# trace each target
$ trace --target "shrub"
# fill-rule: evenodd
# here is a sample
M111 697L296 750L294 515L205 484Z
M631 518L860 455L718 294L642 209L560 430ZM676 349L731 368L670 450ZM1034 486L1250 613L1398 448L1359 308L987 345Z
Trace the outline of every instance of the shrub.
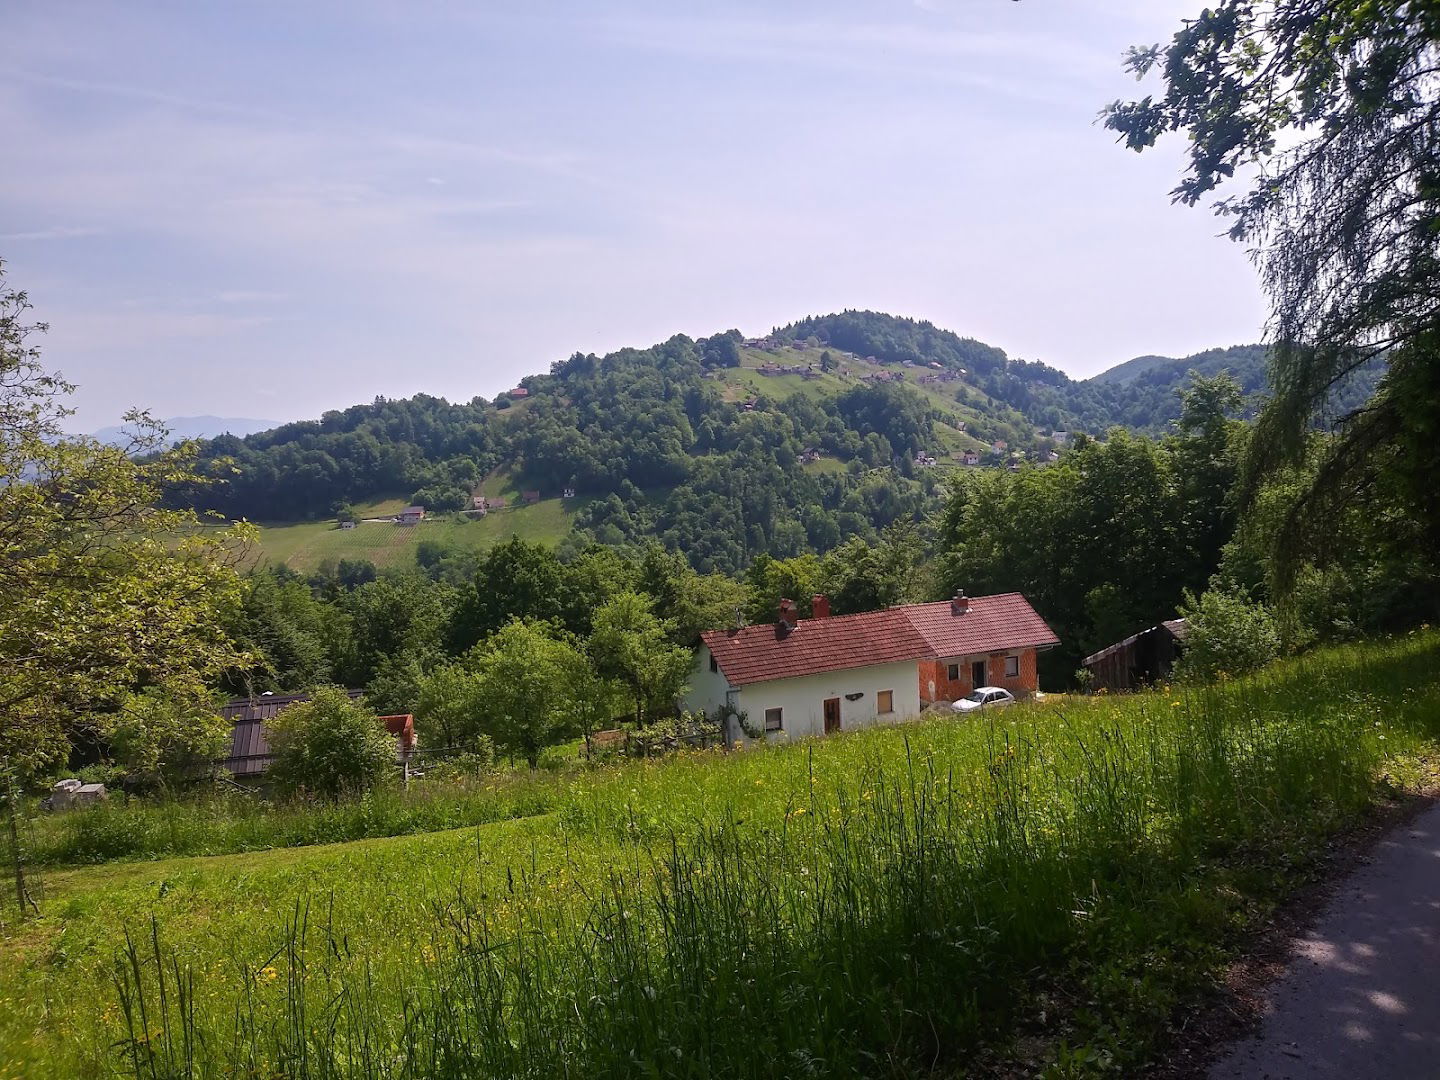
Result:
M372 789L392 772L396 756L396 744L372 711L335 686L318 689L309 701L289 706L269 722L269 742L275 758L269 775L278 790L287 793L306 791L329 796Z
M128 696L123 708L112 721L106 733L115 762L127 787L140 790L183 789L212 776L215 771L215 761L223 756L232 727L215 709L191 706L153 689Z
M1267 607L1236 591L1209 589L1197 599L1187 591L1179 613L1187 620L1189 630L1184 653L1176 669L1177 677L1187 681L1210 682L1224 676L1235 676L1256 670L1275 659L1279 651L1279 635L1274 617Z
M450 782L461 779L479 778L493 771L495 760L495 752L492 740L488 736L480 735L473 740L469 749L452 757L423 765L423 771L426 781Z

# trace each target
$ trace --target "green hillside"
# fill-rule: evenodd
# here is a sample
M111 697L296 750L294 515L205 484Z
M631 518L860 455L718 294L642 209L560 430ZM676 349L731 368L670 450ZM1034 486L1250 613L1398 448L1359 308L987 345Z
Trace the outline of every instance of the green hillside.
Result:
M590 500L549 498L531 505L519 505L481 517L456 512L431 517L412 527L385 521L363 521L353 529L340 529L335 521L261 524L257 564L285 565L303 573L345 560L367 559L379 568L414 565L420 543L431 540L452 551L482 550L515 536L536 542L557 544L569 533L576 512ZM372 504L358 508L361 513L385 513ZM403 500L389 500L385 505L393 513Z
M556 542L624 544L654 539L685 554L697 569L739 572L761 553L780 557L828 550L845 538L873 539L896 521L924 522L933 512L946 474L967 450L981 454L983 466L1047 458L1052 430L1101 434L1114 426L1155 434L1171 428L1189 372L1236 377L1252 409L1264 393L1265 353L1258 345L1219 349L1181 359L1144 356L1082 383L1043 363L1012 359L996 348L923 322L871 312L849 311L802 320L752 340L733 330L697 340L679 336L645 349L624 349L603 357L578 353L491 401L455 403L425 395L360 405L244 438L217 437L203 451L220 482L207 490L205 509L267 523L262 540L266 560L308 570L332 559L366 558L382 566L406 565L426 538L453 550L480 549L511 535ZM341 507L386 499L423 504L435 519L412 531L374 522L343 532L330 524ZM512 508L479 522L452 516L471 507L475 494L509 494ZM1373 370L1348 387L1342 405L1362 401L1375 380ZM538 505L518 506L520 490L539 492Z

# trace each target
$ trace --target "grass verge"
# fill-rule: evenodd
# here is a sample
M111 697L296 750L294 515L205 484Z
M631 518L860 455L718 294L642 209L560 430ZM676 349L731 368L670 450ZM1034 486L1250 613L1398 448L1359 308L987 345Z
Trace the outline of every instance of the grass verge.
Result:
M1440 725L1440 634L1328 651L1213 690L1011 709L982 724L955 718L728 757L700 755L569 780L548 815L455 832L309 850L72 871L52 882L52 913L3 939L1 1028L14 1070L57 1076L109 1067L142 1076L913 1076L1016 1070L1047 1076L1129 1075L1163 1048L1178 1015L1204 997L1246 934L1319 866L1327 843L1382 799L1427 777ZM104 1008L74 1008L71 995L108 979L115 988Z

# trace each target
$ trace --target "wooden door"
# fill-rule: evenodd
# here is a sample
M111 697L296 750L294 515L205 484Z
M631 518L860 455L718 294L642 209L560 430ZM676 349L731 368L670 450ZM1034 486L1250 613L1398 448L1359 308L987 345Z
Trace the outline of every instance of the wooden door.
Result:
M986 685L985 661L978 661L972 662L971 680L973 689Z
M824 731L827 735L840 730L840 698L828 698L823 701Z

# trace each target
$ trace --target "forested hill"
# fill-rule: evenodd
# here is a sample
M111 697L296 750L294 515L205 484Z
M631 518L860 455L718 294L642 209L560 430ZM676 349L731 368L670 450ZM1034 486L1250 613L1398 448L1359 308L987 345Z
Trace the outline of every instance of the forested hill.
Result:
M739 570L761 551L778 556L831 549L844 537L873 537L895 521L918 520L931 510L945 471L969 450L991 465L1048 454L1052 429L1102 431L1115 423L1156 430L1178 413L1179 376L1162 384L1159 367L1126 380L1079 382L1044 364L1010 359L1002 350L914 320L854 311L799 321L754 341L733 330L696 341L682 335L647 349L627 349L602 357L579 353L495 399L454 403L426 395L373 402L242 438L222 435L202 450L221 483L206 492L206 502L227 516L270 522L327 519L349 504L389 497L411 500L434 512L469 510L480 492L557 498L566 492L576 539L617 543L657 536L702 569ZM1255 350L1230 350L1257 364Z

